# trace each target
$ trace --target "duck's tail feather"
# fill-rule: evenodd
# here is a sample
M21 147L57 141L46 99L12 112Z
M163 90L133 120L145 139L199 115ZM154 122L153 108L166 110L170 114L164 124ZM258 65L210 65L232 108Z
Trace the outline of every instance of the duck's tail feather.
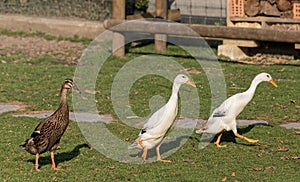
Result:
M136 141L129 146L128 145L128 149L142 148L140 144L138 142L138 138Z
M19 145L19 149L24 149L25 151L26 147L26 143L22 144L24 145Z
M33 138L30 138L26 140L24 144L20 145L19 146L20 149L24 149L27 150L28 146L33 144Z
M208 125L205 125L203 126L199 129L195 131L195 133L200 134L207 132L208 127L206 126Z

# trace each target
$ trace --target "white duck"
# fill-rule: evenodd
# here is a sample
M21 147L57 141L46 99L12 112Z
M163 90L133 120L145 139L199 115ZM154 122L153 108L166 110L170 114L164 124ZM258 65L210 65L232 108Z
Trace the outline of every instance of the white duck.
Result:
M177 114L178 108L178 94L180 86L185 83L194 87L196 86L185 74L180 74L176 76L173 84L172 93L170 98L168 102L151 116L145 123L142 129L134 143L127 148L129 149L138 148L142 148L143 152L142 157L145 162L147 155L148 148L149 149L156 147L157 159L158 161L167 162L172 162L168 160L162 160L160 154L159 149L162 141L166 133L173 123Z
M216 147L226 147L226 145L222 146L219 144L222 135L221 131L225 130L228 131L232 130L235 136L244 140L251 143L255 143L259 141L257 140L251 139L238 134L236 126L236 118L242 111L249 102L250 102L254 95L256 89L259 84L264 81L269 82L274 86L277 87L276 82L272 78L270 74L266 73L260 73L253 79L249 89L244 92L236 94L232 96L227 99L217 108L213 112L209 118L205 126L196 131L196 133L205 133L216 134L221 133L218 137L215 143Z

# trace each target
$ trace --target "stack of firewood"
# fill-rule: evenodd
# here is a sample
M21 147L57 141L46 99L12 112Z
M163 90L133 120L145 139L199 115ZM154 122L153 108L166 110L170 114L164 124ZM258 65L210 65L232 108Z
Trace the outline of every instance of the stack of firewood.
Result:
M244 5L244 10L246 15L250 17L259 16L259 15L268 16L281 17L288 18L292 18L293 16L292 12L293 6L292 0L245 0Z

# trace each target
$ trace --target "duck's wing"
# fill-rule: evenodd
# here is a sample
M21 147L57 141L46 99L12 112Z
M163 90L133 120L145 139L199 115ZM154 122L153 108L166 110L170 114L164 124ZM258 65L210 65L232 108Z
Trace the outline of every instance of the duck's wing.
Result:
M215 109L211 115L210 119L211 118L218 118L227 116L229 112L231 105L233 99L231 98L229 98L223 102L219 107Z
M51 116L49 117L44 119L37 125L32 134L33 135L40 135L44 133L44 132L50 128L51 128L52 123L51 120L52 122ZM35 136L30 136L33 137Z
M231 98L231 97L226 100L218 107L214 110L208 120L198 132L206 130L212 126L212 125L216 125L215 123L221 122L223 117L225 117L229 116L229 112L231 107L233 98Z
M144 131L149 130L155 128L160 124L161 124L162 120L164 119L166 114L168 114L165 111L166 106L164 106L161 108L152 115L145 123L141 132L146 132Z

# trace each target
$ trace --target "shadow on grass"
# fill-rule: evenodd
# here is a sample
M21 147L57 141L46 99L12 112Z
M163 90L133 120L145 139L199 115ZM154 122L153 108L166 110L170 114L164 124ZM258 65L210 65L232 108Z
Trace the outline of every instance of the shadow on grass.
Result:
M220 144L223 142L228 142L237 143L241 145L250 146L256 146L256 144L254 143L238 143L234 134L232 131L224 131L223 130L221 139ZM272 127L272 126L262 123L258 123L260 124L256 124L248 125L248 126L244 128L240 128L238 129L238 133L241 135L243 135L251 131L255 126L260 125ZM216 142L217 138L220 135L218 134L214 136L214 138L209 142L212 143ZM192 138L196 140L199 142L201 142L202 141L198 138L194 137ZM258 139L259 141L259 138L250 138L253 139Z
M87 144L79 144L81 145L77 145L72 151L64 152L56 154L55 155L54 157L56 165L58 166L59 163L65 162L71 160L80 154L80 149L83 148L89 148L91 147ZM48 156L44 156L39 158L39 164L40 168L45 165L47 165L51 164L50 153ZM35 164L35 160L33 159L29 159L31 160L27 160L27 162L31 162L31 163ZM47 153L49 153L48 151Z
M189 136L182 136L177 138L175 139L177 140L166 143L162 143L162 145L160 147L160 154L163 155L163 154L168 152L172 150L173 149L177 148L181 145L181 141L185 139L189 139L191 137ZM155 157L157 156L156 151L156 147L153 148L149 150L148 151L147 155L147 159L150 158ZM143 152L143 150L140 151L136 154L129 155L132 157L137 157L135 156L141 157L141 156ZM163 159L163 156L162 157Z

